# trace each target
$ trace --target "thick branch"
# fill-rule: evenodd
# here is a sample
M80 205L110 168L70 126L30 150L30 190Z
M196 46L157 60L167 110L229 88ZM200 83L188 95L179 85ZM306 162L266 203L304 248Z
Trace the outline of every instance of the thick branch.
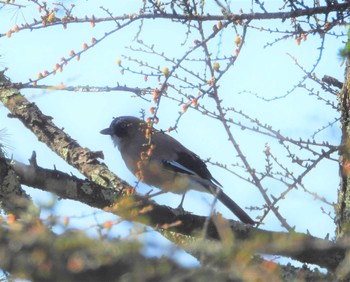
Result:
M349 170L350 164L350 63L348 58L345 76L345 81L342 89L339 96L339 101L341 108L341 117L342 139L342 143L340 151L340 162L341 182L339 191L338 195L337 214L337 238L350 237L350 168Z
M9 213L13 214L17 217L20 217L23 213L27 212L27 208L31 203L30 198L25 192L22 188L19 182L16 174L8 163L4 158L0 157L0 209L4 209L5 213Z
M106 187L112 187L119 191L121 191L128 184L110 172L106 165L98 161L96 157L103 157L101 152L93 152L86 148L82 148L79 144L61 129L56 126L52 121L52 117L44 115L34 103L30 103L26 98L21 95L17 89L13 88L0 88L0 99L5 106L10 110L11 114L10 116L17 118L36 135L39 140L44 143L56 153L60 156L69 164L76 168L89 179L94 182Z
M134 195L120 198L118 194L111 192L111 190L58 171L45 169L38 166L26 165L15 161L14 169L19 176L22 183L28 185L47 191L53 192L62 198L80 201L94 207L104 208L108 211L127 219L143 223L159 230L160 231L165 230L192 236L201 232L208 222L208 218L187 213L179 215L175 210L166 206L158 205L149 199L136 194ZM244 249L244 243L256 252L290 257L302 262L316 264L322 267L334 270L344 258L347 244L345 247L341 243L335 244L329 241L298 233L271 232L257 229L232 220L228 221L231 230L235 236L237 244ZM220 240L218 229L212 220L209 220L206 234L208 239ZM176 240L176 237L170 239Z
M44 169L37 165L33 157L30 160L31 165L26 165L20 162L14 161L13 162L12 166L17 175L20 179L20 182L25 185L53 193L64 199L70 199L79 201L94 207L102 209L113 204L117 199L120 193L113 189L106 188L88 180L82 180L76 177L57 170Z

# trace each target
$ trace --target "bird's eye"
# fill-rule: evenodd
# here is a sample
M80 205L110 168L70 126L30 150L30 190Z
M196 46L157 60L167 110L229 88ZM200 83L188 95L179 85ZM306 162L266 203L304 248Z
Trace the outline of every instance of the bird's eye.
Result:
M123 137L127 135L129 124L126 122L121 122L116 126L114 131L117 136L119 137Z

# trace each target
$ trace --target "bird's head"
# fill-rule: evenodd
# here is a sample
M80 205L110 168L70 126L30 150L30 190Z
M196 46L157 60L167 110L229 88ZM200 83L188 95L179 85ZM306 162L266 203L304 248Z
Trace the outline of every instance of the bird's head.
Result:
M140 119L132 116L121 116L113 119L109 127L104 129L100 131L101 134L106 135L110 135L115 145L119 146L121 142L126 142L130 141L133 137L141 132L144 132L145 126L146 128L146 123Z

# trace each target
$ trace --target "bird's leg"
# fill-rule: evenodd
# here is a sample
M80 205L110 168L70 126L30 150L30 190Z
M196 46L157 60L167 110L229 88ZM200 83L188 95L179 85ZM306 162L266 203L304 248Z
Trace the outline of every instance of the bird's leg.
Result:
M150 193L154 190L152 188L150 191L145 194L145 195L147 198L151 198L162 194L167 192L163 191L160 191L152 194Z
M183 204L185 197L186 193L184 193L182 197L181 201L178 207L178 209L182 209L183 211Z
M183 207L183 203L185 198L186 192L185 192L182 197L181 201L179 205L176 209L180 214L184 214L185 212L184 208Z

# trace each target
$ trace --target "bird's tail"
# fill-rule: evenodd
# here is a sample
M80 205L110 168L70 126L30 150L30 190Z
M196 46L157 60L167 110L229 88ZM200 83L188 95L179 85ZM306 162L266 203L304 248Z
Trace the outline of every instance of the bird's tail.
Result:
M230 197L223 192L221 188L217 187L211 189L213 190L212 192L217 198L220 201L229 209L243 222L247 224L255 225L256 223L243 209L239 207L237 203L233 201Z

